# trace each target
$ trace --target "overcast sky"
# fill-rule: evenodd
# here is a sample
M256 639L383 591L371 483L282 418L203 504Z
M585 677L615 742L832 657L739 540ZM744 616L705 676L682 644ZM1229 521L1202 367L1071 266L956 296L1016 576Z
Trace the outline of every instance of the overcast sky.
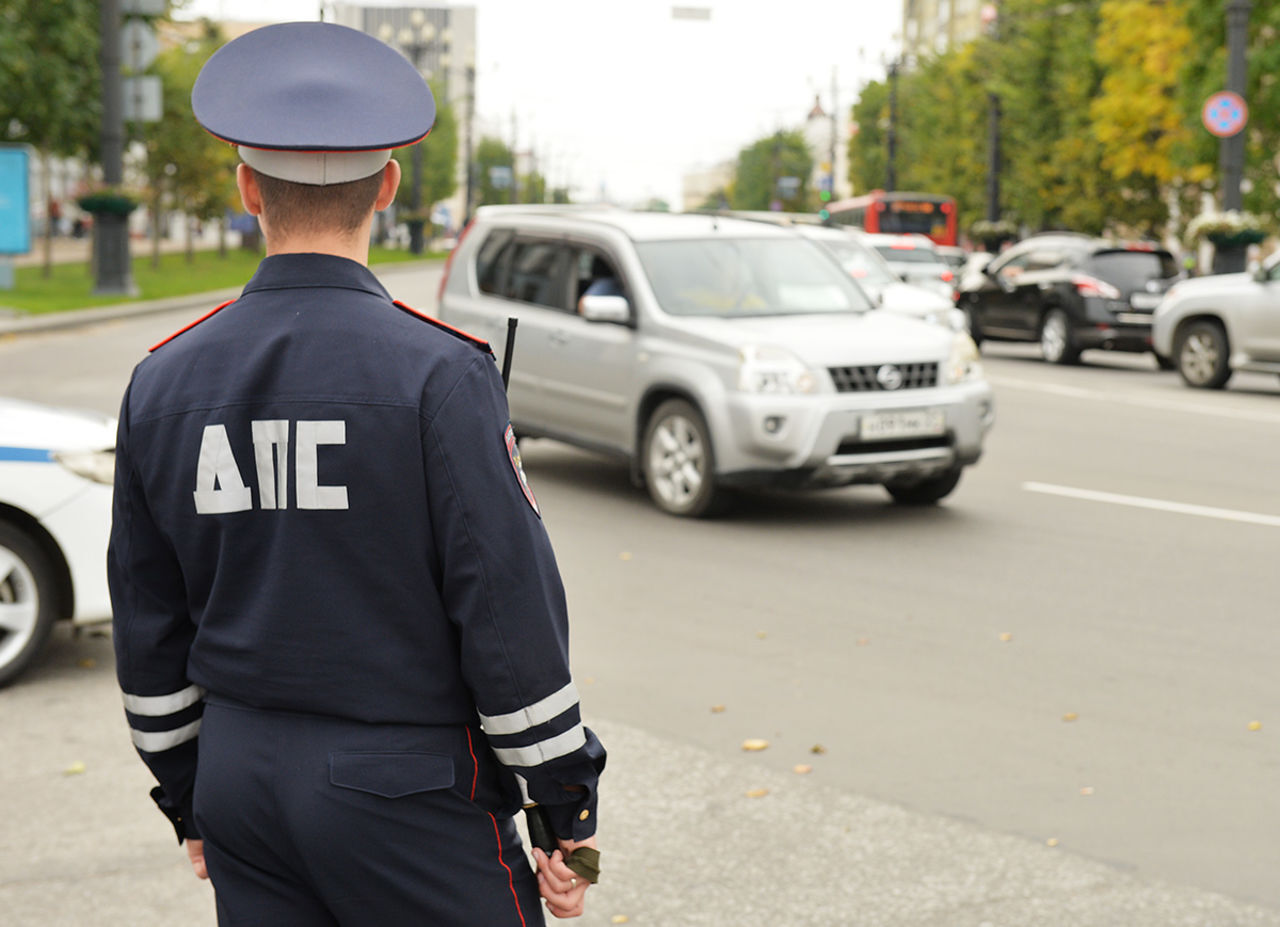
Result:
M715 0L481 0L473 0L477 13L477 112L481 131L511 140L513 113L520 150L536 149L541 167L555 183L568 179L581 196L605 190L610 198L627 202L657 196L679 205L681 173L735 157L740 148L775 129L799 126L818 92L828 108L834 67L840 108L850 105L864 81L882 76L902 20L899 0ZM318 19L319 2L307 0L192 0L187 15L246 21ZM672 5L710 8L708 21L673 19ZM387 2L367 5L425 5Z

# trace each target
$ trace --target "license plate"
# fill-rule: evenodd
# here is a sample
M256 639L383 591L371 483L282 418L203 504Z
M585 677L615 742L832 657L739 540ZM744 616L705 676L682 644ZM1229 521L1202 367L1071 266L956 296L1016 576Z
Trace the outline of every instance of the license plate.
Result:
M1153 310L1160 302L1162 298L1162 294L1140 293L1136 293L1131 296L1131 304L1134 309L1143 310Z
M859 437L863 440L871 441L924 436L934 436L944 434L946 429L945 414L939 409L919 409L864 414L861 419Z

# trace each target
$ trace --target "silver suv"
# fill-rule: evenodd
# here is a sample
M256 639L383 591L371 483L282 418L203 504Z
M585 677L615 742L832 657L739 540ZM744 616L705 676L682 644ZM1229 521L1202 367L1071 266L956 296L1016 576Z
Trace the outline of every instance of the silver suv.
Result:
M725 488L767 485L805 487L879 482L900 503L932 504L954 490L964 467L978 460L995 412L974 344L968 335L875 308L830 255L789 228L707 215L628 212L604 208L488 207L481 209L455 252L441 287L440 318L501 346L510 316L519 320L509 392L512 421L519 435L552 437L587 448L624 456L661 510L696 517L717 508Z
M1280 255L1274 256L1255 272L1208 276L1178 282L1165 296L1155 311L1152 331L1153 347L1163 366L1176 367L1185 382L1192 387L1214 389L1224 387L1236 369L1280 374Z

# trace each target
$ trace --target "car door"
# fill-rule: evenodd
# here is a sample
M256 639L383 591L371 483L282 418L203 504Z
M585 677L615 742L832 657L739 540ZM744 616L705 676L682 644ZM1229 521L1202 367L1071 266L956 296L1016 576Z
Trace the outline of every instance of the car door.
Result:
M979 290L980 304L978 323L983 333L1004 337L1023 338L1027 337L1018 304L1025 294L1020 289L1021 280L1026 272L1030 256L1029 252L1024 251L1010 254L992 264L987 273L987 280Z
M1233 348L1247 353L1254 361L1280 362L1280 257L1265 264L1249 294L1236 305L1234 315L1233 336L1236 342Z
M570 242L564 313L549 322L549 352L553 357L543 383L548 405L558 410L563 432L581 442L623 450L632 444L631 408L637 360L635 328L629 324L588 320L579 313L580 300L590 287L604 280L612 281L609 288L630 299L634 289L621 271L621 263L598 242Z

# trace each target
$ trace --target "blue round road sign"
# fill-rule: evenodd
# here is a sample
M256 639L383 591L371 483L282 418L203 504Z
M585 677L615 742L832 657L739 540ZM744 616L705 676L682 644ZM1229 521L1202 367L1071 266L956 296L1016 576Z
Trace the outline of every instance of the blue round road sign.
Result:
M1237 93L1230 91L1221 91L1210 96L1204 106L1202 113L1202 122L1211 134L1223 138L1234 136L1245 127L1248 117L1248 108L1244 99Z

